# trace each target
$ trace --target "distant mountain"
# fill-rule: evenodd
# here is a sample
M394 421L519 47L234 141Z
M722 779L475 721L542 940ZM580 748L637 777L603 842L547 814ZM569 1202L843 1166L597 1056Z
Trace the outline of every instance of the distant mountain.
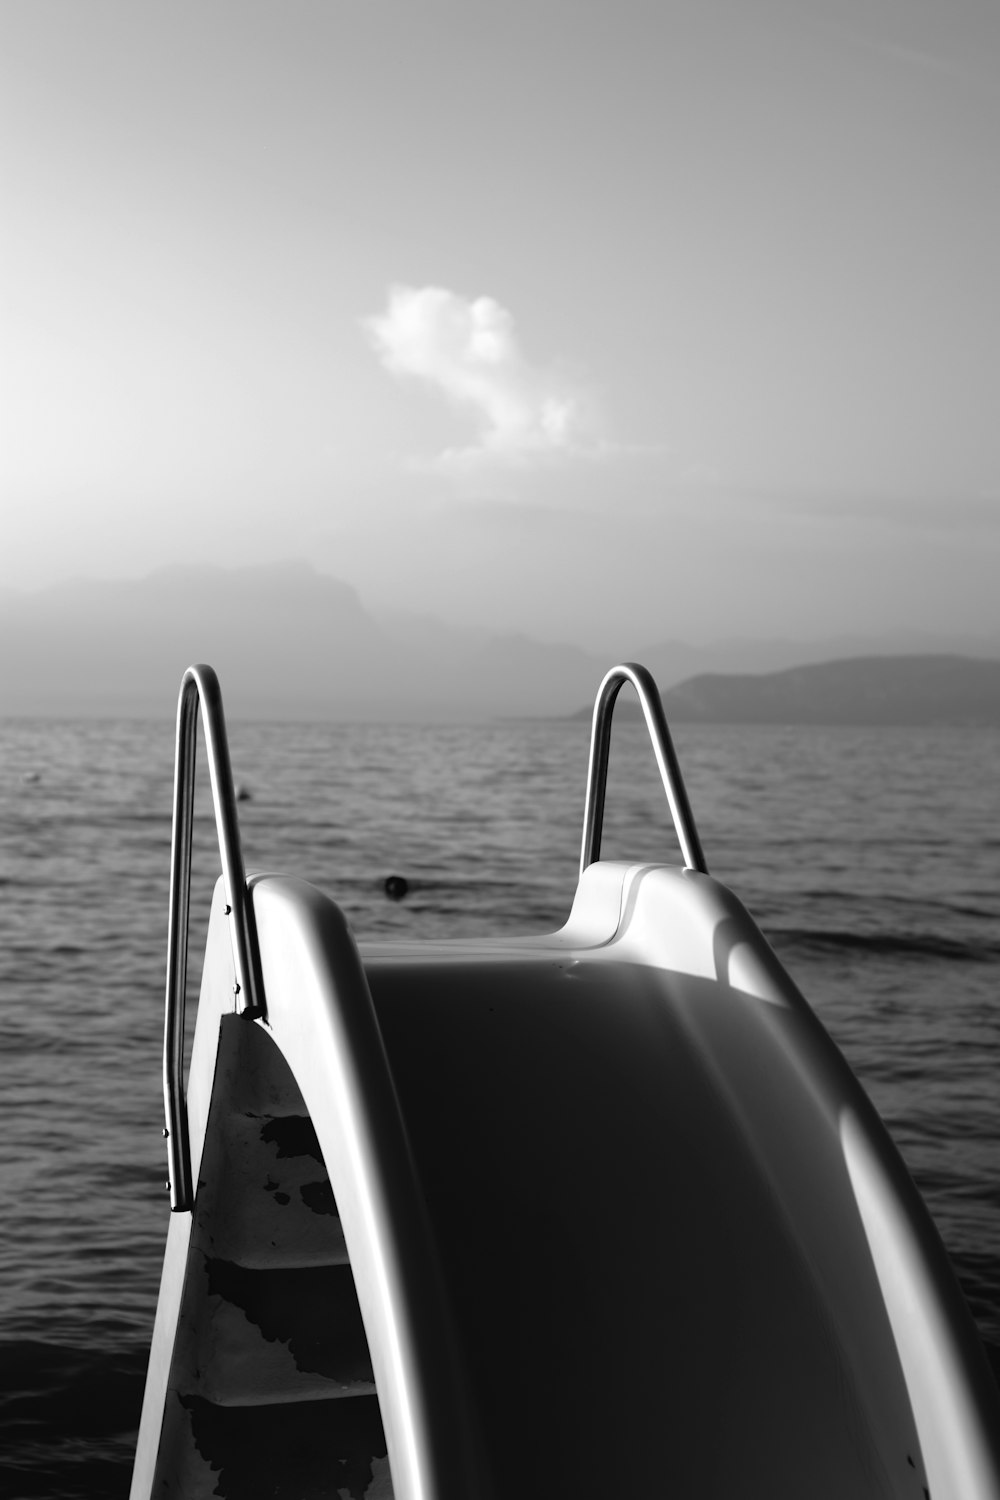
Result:
M292 719L480 718L506 714L564 714L592 694L605 666L577 648L451 627L436 621L373 617L350 587L299 562L235 570L185 566L162 569L142 580L69 582L30 594L13 591L0 595L0 714L172 716L182 670L193 661L207 661L217 669L229 717Z
M141 580L72 581L35 592L0 591L0 715L172 717L182 671L192 661L208 661L220 675L228 717L325 720L458 719L516 715L563 716L590 702L604 673L616 659L638 659L650 667L662 690L684 681L676 717L800 716L808 710L779 695L767 701L766 679L714 678L705 673L767 671L838 653L833 643L737 640L701 647L671 640L644 646L623 632L603 656L567 644L450 625L430 617L372 613L352 587L301 562L276 562L266 566L237 569L183 566L162 569ZM832 682L818 693L828 706L815 712L844 713ZM852 656L886 655L877 641L850 642ZM986 651L1000 658L1000 642L969 643L969 656ZM756 697L741 697L743 681L757 681Z
M1000 660L978 659L954 655L912 655L836 660L757 675L700 674L662 694L667 717L678 722L707 722L926 726L940 724L961 726L1000 725Z
M781 638L756 639L747 637L715 640L711 645L699 647L680 642L656 642L625 651L624 658L640 661L652 672L662 692L702 674L765 674L815 664L860 658L936 656L944 654L976 658L1000 659L1000 635L992 637L957 636L946 640L919 631L899 631L883 637L845 636L816 640Z
M287 563L233 571L207 567L171 567L138 581L74 581L38 593L0 600L0 636L15 647L0 658L0 712L170 714L184 667L193 661L209 661L218 671L230 711L249 716L299 714L334 693L359 701L394 696L405 678L395 667L392 650L352 589L301 564Z

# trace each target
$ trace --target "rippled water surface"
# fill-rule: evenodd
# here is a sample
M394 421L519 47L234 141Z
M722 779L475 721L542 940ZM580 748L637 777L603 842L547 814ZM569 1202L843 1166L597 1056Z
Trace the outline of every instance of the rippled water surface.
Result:
M9 1435L0 1486L9 1496L124 1493L167 1219L160 1125L160 1057L173 734L169 723L0 723L0 979L5 1035L0 1061L5 1213L0 1221L0 1414ZM985 1341L1000 1347L1000 737L995 731L736 728L682 726L675 737L710 867L748 906L880 1108L934 1214ZM358 936L430 936L544 930L564 921L575 889L588 737L585 721L512 721L480 726L230 726L235 776L250 795L240 806L247 865L296 873L325 888L344 908ZM623 722L615 728L604 853L609 857L676 859L675 844L642 726ZM193 955L198 952L218 865L203 769L196 819ZM406 901L387 902L382 883L393 872L410 881Z

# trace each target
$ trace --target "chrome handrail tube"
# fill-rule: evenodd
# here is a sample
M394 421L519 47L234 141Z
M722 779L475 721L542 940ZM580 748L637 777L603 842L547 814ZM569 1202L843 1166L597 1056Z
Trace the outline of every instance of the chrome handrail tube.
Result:
M178 699L168 922L168 943L164 1035L163 1080L171 1210L180 1212L193 1206L194 1193L183 1069L187 965L198 710L200 706L221 858L227 913L230 917L235 974L234 993L236 1008L251 1016L266 1017L255 924L248 896L236 807L236 798L218 678L211 667L200 663L186 669Z
M600 857L613 709L619 690L627 681L635 688L644 716L679 842L685 867L707 874L708 870L659 693L651 673L637 662L615 665L606 675L599 686L594 708L581 855L580 874Z

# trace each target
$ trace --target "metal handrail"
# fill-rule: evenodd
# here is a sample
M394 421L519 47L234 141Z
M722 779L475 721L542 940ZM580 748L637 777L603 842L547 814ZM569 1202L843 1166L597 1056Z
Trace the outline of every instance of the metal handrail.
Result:
M236 798L218 678L211 667L200 663L186 669L178 698L168 924L168 947L165 1005L163 1079L171 1209L178 1212L192 1207L194 1196L183 1065L198 706L201 710L223 874L227 913L230 917L235 971L234 994L237 1009L250 1016L266 1017L255 924L248 896L236 808Z
M600 858L612 717L615 700L624 682L630 682L636 690L645 719L686 867L707 874L708 870L659 693L652 675L645 667L635 663L625 663L612 667L599 686L594 708L581 855L580 873Z

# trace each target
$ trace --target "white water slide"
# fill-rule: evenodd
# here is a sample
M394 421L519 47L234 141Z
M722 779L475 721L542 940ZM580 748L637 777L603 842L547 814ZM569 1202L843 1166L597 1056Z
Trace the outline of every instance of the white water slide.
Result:
M186 673L179 708L165 1070L172 1207L131 1500L328 1500L757 1500L1000 1500L1000 1405L981 1347L934 1226L879 1118L848 1066L738 900L708 875L655 686L642 667L609 672L597 698L580 883L568 925L548 937L356 945L336 904L301 879L244 874L218 683L208 667ZM680 839L683 867L599 861L612 704L626 680L638 690ZM213 902L189 1078L181 1072L194 758L199 702L206 735L224 871Z

